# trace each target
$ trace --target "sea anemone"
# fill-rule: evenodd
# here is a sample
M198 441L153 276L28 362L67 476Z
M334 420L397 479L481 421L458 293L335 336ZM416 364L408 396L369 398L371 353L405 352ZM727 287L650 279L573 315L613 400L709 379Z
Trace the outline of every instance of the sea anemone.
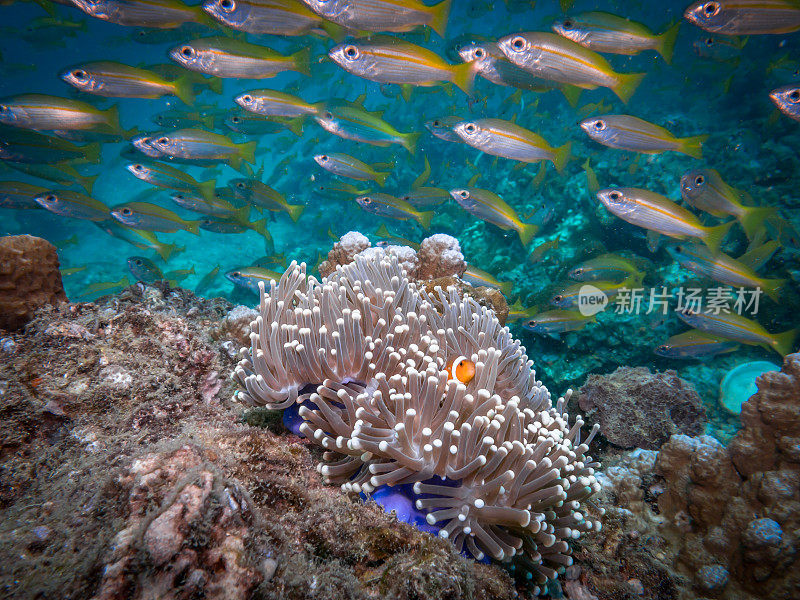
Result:
M553 407L548 390L537 379L524 350L490 310L451 289L429 293L410 282L394 256L373 254L341 267L321 281L307 275L305 264L292 263L279 281L261 288L260 314L252 323L251 341L233 375L241 401L297 413L300 419L299 432L326 450L318 469L326 482L340 485L345 492L378 496L387 489L405 490L431 530L452 541L458 550L481 560L488 556L540 586L572 563L568 541L601 526L581 513L581 503L600 488L593 475L596 465L586 453L597 428L582 442L580 417L570 427L563 397Z

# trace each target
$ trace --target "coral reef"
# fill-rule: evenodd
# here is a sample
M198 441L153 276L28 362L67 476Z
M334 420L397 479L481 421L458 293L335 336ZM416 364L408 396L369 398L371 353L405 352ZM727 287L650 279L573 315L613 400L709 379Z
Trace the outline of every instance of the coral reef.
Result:
M344 266L353 262L357 256L380 258L385 255L395 256L411 281L425 281L461 275L467 266L458 240L450 235L442 234L435 234L423 239L417 251L408 246L390 245L372 247L367 237L357 231L351 231L342 236L334 245L327 257L319 266L320 274L325 277L335 272L337 266Z
M675 371L669 371L652 373L645 367L621 367L608 375L591 375L573 398L573 403L586 413L587 423L600 423L601 437L617 447L626 448L658 449L672 435L678 433L697 435L703 432L705 420L705 410L698 394L690 384L677 376Z
M237 399L277 410L299 410L299 431L326 450L319 468L326 482L339 484L345 492L378 494L386 486L393 486L392 496L407 494L422 521L478 560L486 555L509 564L518 572L542 586L571 564L569 541L599 528L599 522L583 517L580 504L599 488L587 447L598 427L582 444L579 418L571 427L561 398L553 409L548 391L537 380L525 352L491 312L452 288L429 294L408 280L395 255L375 256L364 250L356 259L320 282L305 274L305 266L293 263L280 280L261 292L260 315L252 324L251 343L233 376L241 388Z
M25 330L6 334L0 347L0 598L254 598L277 599L445 598L510 599L516 596L511 579L502 569L459 557L451 544L395 520L374 503L355 501L324 484L314 467L318 459L314 445L293 435L279 435L247 423L259 422L258 413L230 400L234 385L219 376L236 365L228 352L243 311L222 300L202 300L161 284L133 286L116 296L87 304L63 304L41 307Z
M684 523L684 535L679 556L679 565L693 575L698 588L716 590L723 598L736 597L775 599L797 597L800 592L800 572L797 561L798 533L800 529L800 353L785 356L781 372L765 372L757 381L758 392L742 405L742 429L726 448L710 437L692 438L675 436L661 448L656 470L666 479L666 492L659 497L658 504L664 518ZM718 567L712 572L707 570L708 565Z
M52 304L66 300L59 269L59 262L56 248L46 240L28 235L0 237L0 329L13 330L18 329L28 322L37 308L46 304Z

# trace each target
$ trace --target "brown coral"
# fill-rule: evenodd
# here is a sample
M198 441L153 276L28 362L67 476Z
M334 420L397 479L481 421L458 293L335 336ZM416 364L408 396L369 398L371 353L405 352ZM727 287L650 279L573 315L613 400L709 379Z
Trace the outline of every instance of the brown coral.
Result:
M56 248L46 240L28 235L0 237L0 329L14 330L21 327L30 320L35 310L46 304L53 304L66 300L66 295L63 288Z

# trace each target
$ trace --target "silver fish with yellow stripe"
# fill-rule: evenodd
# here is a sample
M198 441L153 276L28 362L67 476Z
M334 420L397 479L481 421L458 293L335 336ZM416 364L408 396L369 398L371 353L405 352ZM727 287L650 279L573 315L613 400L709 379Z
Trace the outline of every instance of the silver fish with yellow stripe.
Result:
M707 277L721 283L735 287L759 288L776 302L779 302L779 295L787 279L771 279L760 277L752 267L721 252L712 252L704 246L689 243L666 247L667 251L681 266L698 275Z
M692 329L686 332L672 336L653 350L655 354L666 358L685 359L698 359L707 358L737 350L741 346L738 342L725 339L696 329Z
M242 162L255 163L254 153L257 145L256 141L241 143L235 143L225 136L199 129L182 129L174 131L166 132L149 138L149 145L168 156L184 159L195 160L224 160L236 169L241 168Z
M337 26L325 21L296 0L206 0L202 5L202 9L216 20L233 29L252 34L261 34L291 36L307 35L318 29L328 30L330 25Z
M240 106L248 111L264 116L281 117L291 118L317 114L323 107L323 103L308 103L296 96L287 93L266 89L259 89L246 92L236 97L235 102Z
M509 35L500 39L497 45L512 63L539 77L588 89L603 87L609 88L626 104L644 77L645 73L619 73L613 70L607 60L597 53L556 34L539 32L529 32Z
M588 324L596 322L596 316L585 316L577 310L556 309L539 313L523 323L523 328L534 333L542 335L549 335L557 338L563 333L579 331L586 327Z
M103 203L85 194L70 190L52 190L40 195L35 198L36 203L47 210L60 216L68 217L92 221L103 221L109 219L110 209Z
M660 35L656 35L646 26L630 19L602 11L593 11L570 16L556 22L551 26L554 32L585 47L598 52L628 55L635 55L645 50L654 50L660 54L669 65L671 60L680 22L673 25Z
M428 6L417 0L302 0L310 9L322 17L349 29L379 32L408 32L420 26L428 26L444 38L451 0L445 0L433 6Z
M192 82L185 76L172 81L168 81L154 72L111 61L99 61L82 64L63 71L59 76L66 82L81 91L101 96L154 99L167 95L175 95L188 105L193 105L194 97Z
M752 238L763 225L765 220L777 211L771 207L744 206L743 201L746 194L732 187L723 180L719 172L713 169L707 168L688 171L682 176L680 184L682 198L687 204L718 217L729 215L734 216L741 224L748 238Z
M309 76L309 49L305 48L289 56L285 56L269 48L225 37L211 37L190 41L173 48L168 52L171 59L188 69L223 78L261 79L270 78L284 71L295 71Z
M708 134L682 138L678 138L664 128L634 116L626 115L605 115L601 117L593 117L583 120L579 126L595 141L608 147L650 154L655 154L667 151L679 152L699 159L702 158L702 145L708 138Z
M338 45L329 52L329 57L346 71L372 81L403 85L430 86L445 82L451 82L467 93L470 92L475 75L475 67L471 64L450 65L435 53L422 47L400 39L388 36L375 36L365 39Z
M314 156L314 160L323 168L328 171L337 175L363 181L371 180L383 187L394 165L390 163L386 165L380 164L370 165L356 158L344 153L335 152L333 153L319 154ZM390 168L389 172L378 171L379 168Z
M800 3L794 0L700 0L690 5L684 12L684 18L695 25L709 32L730 35L777 34L789 33L800 30Z
M186 23L206 23L211 21L197 6L189 6L178 0L71 0L71 4L93 17L120 25L164 29L175 29Z
M770 333L760 323L735 313L720 311L717 315L715 310L696 310L689 308L685 308L676 311L677 316L687 324L706 333L750 345L757 345L777 352L783 356L791 352L798 330L793 329L777 334Z
M700 238L713 252L717 250L734 221L711 227L704 226L696 216L662 195L641 188L608 188L598 192L597 197L610 212L625 221L638 226L670 237L682 239L688 237Z
M417 132L404 133L397 130L382 118L382 111L367 111L363 107L350 103L334 103L326 104L325 109L316 114L314 118L320 126L328 132L343 138L378 146L388 146L394 144L402 145L413 155L416 150L416 146L421 133Z
M558 172L562 171L570 157L571 141L555 149L539 135L512 122L500 119L488 118L471 121L462 121L453 128L454 132L467 144L488 154L525 162L535 162L546 160L552 162Z
M450 190L450 195L462 208L471 214L483 220L491 223L505 230L513 229L517 232L523 245L528 245L539 229L538 224L526 223L522 222L514 209L510 206L499 196L489 190L471 187L471 188Z
M16 127L46 131L105 129L115 132L121 131L117 106L115 105L106 110L100 110L89 104L81 101L43 94L21 94L14 96L0 99L0 123Z
M430 222L434 214L431 210L422 212L417 210L409 203L396 197L383 193L376 192L356 198L356 201L365 211L378 215L401 220L414 219L427 230L430 226Z

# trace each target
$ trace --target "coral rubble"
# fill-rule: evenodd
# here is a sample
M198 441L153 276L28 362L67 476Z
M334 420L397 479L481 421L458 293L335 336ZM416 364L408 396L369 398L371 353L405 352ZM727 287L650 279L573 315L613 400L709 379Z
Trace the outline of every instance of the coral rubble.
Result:
M66 297L62 283L56 248L46 240L28 235L0 237L0 328L11 330L18 329L28 322L37 308L46 304L52 304L64 301Z
M134 286L118 295L88 304L66 304L40 308L24 331L0 333L0 597L84 599L160 598L263 599L469 598L510 600L515 594L510 577L500 568L476 563L458 555L451 544L397 521L373 503L355 501L324 484L314 468L317 458L313 445L291 434L277 435L248 423L258 421L251 410L230 400L233 384L219 375L235 367L227 348L240 333L236 324L246 312L220 300L200 300L188 292L159 285Z
M705 421L705 410L698 394L689 383L678 377L676 371L669 371L652 373L645 367L621 367L608 375L591 375L573 398L573 403L586 413L587 422L600 424L601 436L619 448L634 448L657 449L673 434L680 433L695 435L702 433Z

